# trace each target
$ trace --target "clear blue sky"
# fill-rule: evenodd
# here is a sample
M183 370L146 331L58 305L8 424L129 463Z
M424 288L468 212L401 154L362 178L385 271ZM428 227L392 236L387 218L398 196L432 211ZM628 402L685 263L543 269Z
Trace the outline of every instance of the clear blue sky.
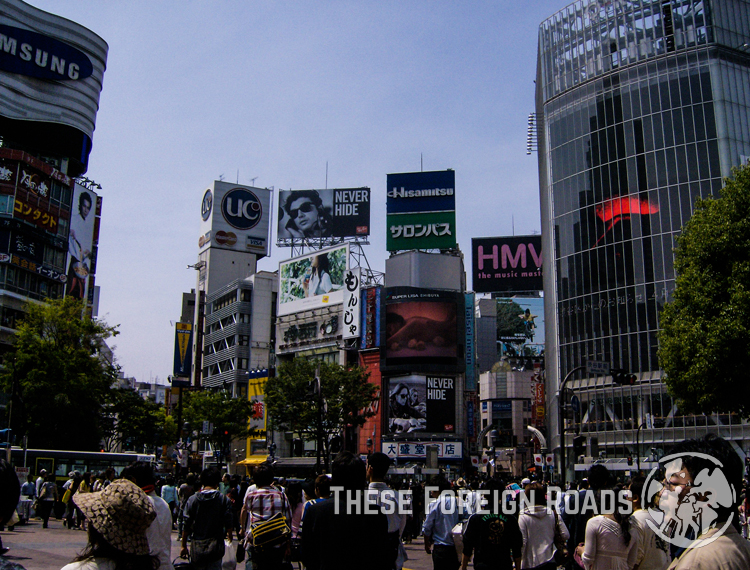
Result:
M229 181L286 189L323 188L328 161L328 187L372 187L372 234L365 252L374 270L385 270L385 174L419 170L421 152L425 170L455 169L458 239L469 272L471 237L502 235L521 234L540 232L537 159L525 154L527 115L533 111L538 23L565 6L567 2L447 1L252 1L29 0L32 5L80 23L100 35L110 45L88 176L101 184L104 199L96 280L101 287L100 314L109 324L119 324L121 333L111 344L125 374L146 381L171 374L174 332L170 322L179 319L181 293L195 287L195 271L185 267L197 259L201 195L221 174ZM260 269L274 271L290 251L273 247L271 257L260 262Z

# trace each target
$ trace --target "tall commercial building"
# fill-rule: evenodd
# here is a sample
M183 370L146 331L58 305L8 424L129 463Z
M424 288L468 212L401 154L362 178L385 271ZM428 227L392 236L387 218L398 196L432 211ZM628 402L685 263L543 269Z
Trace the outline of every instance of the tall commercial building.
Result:
M33 7L19 0L3 0L0 4L0 352L7 350L18 319L22 317L25 302L68 295L84 300L90 308L94 303L94 283L101 202L95 191L101 187L81 177L87 170L108 48L104 40L83 26Z
M565 377L581 403L578 428L589 445L572 450L573 433L567 433L568 479L579 455L602 455L617 469L630 469L624 457L642 458L665 452L672 442L714 431L731 440L740 454L750 440L750 427L735 415L688 416L683 413L666 391L656 357L659 314L675 288L673 253L675 237L692 214L697 197L716 196L731 168L747 161L750 151L750 2L743 0L661 0L607 1L579 0L546 20L540 25L536 94L543 245L547 261L544 276L548 393L553 447L559 447L557 390ZM637 375L634 386L616 386L609 375L598 376L575 369L588 361L598 361Z

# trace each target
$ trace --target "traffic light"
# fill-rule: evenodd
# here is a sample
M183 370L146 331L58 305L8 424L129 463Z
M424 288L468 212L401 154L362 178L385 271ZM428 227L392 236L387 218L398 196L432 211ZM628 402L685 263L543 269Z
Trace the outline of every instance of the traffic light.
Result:
M628 456L627 461L629 466L632 466L633 464L633 458L632 456Z
M573 443L575 458L581 455L585 455L586 449L586 436L578 436L573 439Z
M637 380L636 375L627 372L621 369L612 369L611 371L612 379L615 384L622 385L635 385Z
M343 442L341 436L335 435L330 441L330 452L333 454L337 454L342 451L342 446Z

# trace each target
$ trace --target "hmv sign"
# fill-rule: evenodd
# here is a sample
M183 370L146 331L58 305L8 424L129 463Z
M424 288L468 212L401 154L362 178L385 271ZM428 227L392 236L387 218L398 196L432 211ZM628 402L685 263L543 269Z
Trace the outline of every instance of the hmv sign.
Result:
M198 241L199 251L204 251L209 248L227 249L258 254L262 257L269 254L270 202L271 190L218 181L214 181L214 187L204 191L201 203L201 231Z
M542 253L541 236L536 235L528 236L510 236L472 239L472 260L473 290L478 293L539 291L543 289L542 275Z

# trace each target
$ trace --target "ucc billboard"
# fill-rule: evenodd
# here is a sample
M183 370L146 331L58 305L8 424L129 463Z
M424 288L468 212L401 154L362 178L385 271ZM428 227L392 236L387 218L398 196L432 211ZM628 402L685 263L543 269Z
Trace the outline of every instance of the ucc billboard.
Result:
M277 245L289 245L286 240L313 238L367 236L370 232L370 189L365 187L350 189L301 190L279 191L277 239Z
M271 190L246 186L219 181L215 181L213 190L209 189L204 192L201 207L201 235L199 239L199 251L203 252L210 247L254 253L262 257L268 255L269 251L270 200Z
M472 239L472 260L473 290L480 293L495 292L521 292L542 290L542 247L540 234L526 236L510 236Z

